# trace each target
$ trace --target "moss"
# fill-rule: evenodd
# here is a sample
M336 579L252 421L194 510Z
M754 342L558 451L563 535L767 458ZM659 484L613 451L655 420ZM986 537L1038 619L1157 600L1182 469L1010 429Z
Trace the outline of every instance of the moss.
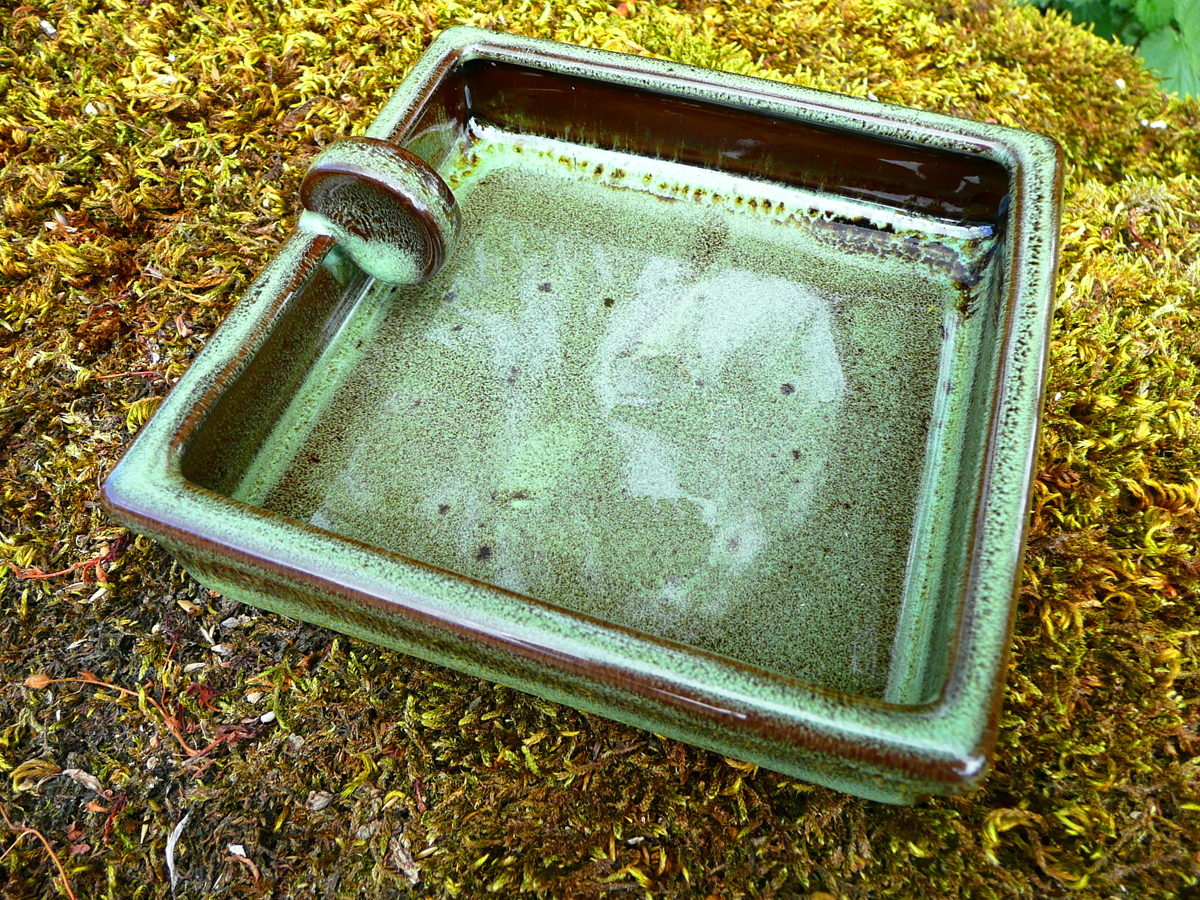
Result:
M642 1L460 5L452 0L229 0L225 4L57 0L7 8L0 45L0 552L14 567L0 576L0 802L16 824L37 827L57 852L78 897L169 897L168 836L190 811L174 852L178 896L329 897L517 895L730 897L1171 897L1200 895L1200 780L1197 769L1198 407L1200 347L1200 106L1161 96L1126 48L1102 42L1060 16L983 0L755 0L672 7ZM469 23L716 67L1042 130L1062 140L1070 170L1045 428L996 769L977 796L894 809L823 790L211 596L151 543L130 539L95 507L97 484L295 221L298 180L321 144L363 129L434 34L453 23ZM63 895L57 871L41 843L27 836L2 861L0 892L16 898ZM80 680L86 671L130 694L77 680L26 686L28 675Z

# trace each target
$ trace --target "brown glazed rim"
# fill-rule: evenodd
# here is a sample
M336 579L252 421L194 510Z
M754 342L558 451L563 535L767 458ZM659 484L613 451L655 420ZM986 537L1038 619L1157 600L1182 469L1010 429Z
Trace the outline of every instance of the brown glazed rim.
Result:
M477 645L498 649L535 664L570 694L574 685L590 681L615 686L672 713L719 728L734 721L758 743L779 743L871 771L871 778L921 792L920 784L908 784L904 775L943 785L953 794L971 786L990 757L998 726L1008 654L1006 643L989 698L986 722L978 741L965 750L910 745L902 735L885 736L888 745L854 740L796 723L781 723L761 711L668 681L513 638L427 608L352 588L321 574L241 550L207 530L191 527L171 515L120 495L110 480L102 491L102 504L121 519L184 548L197 550L336 597L352 607L366 607L428 625ZM470 583L471 579L234 501L183 479L180 457L222 394L235 382L288 302L300 290L334 244L329 237L316 237L289 279L257 316L240 347L230 353L217 372L196 386L198 396L170 436L167 470L161 474L163 486L184 490L202 502L273 523L276 528L320 535L322 540ZM639 633L490 585L480 585L549 610L563 619L628 634L644 644L690 655L723 668L794 687L839 707L856 706L884 711L911 720L942 720L964 684L963 645L973 626L979 557L977 543L972 541L967 580L960 588L959 616L946 677L937 700L919 705L900 705L825 689L720 656ZM424 71L424 81L391 139L402 142L440 83L464 58L511 61L537 68L579 67L579 60L528 41L518 48L489 37L448 49ZM1015 249L1021 236L1023 164L1003 140L971 134L957 137L1010 166L1013 204L1008 214L1008 246ZM1005 320L1000 328L1003 360L1013 339L1016 285L1027 262L1013 251L1005 278ZM1001 376L993 393L986 471L978 492L986 497L992 481L992 460L1001 426L997 398L1005 379ZM672 64L671 81L699 90L707 88L704 72ZM618 55L608 53L597 77L612 81L621 72L641 75L645 69L620 65ZM846 119L851 117L835 104L821 105L809 91L803 106ZM779 95L750 87L743 78L737 91L748 99L779 100ZM1032 478L1023 483L1023 509L1028 510ZM1056 200L1061 194L1062 170L1059 150ZM1008 604L1008 635L1015 617L1015 603ZM984 511L982 502L971 531L978 531ZM1023 513L1020 532L1022 547L1029 518ZM660 81L647 88L670 92ZM1037 372L1039 397L1045 372ZM1050 238L1051 250L1057 245L1057 233ZM1036 434L1028 455L1036 452Z

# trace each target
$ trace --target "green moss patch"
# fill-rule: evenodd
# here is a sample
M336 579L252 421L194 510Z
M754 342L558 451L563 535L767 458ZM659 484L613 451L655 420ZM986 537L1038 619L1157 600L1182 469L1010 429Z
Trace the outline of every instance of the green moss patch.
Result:
M0 804L15 826L38 828L59 859L76 897L164 897L192 897L560 896L565 897L1200 897L1200 703L1197 679L1200 465L1200 104L1165 98L1130 54L1051 13L984 0L734 0L721 4L495 2L473 8L448 0L229 0L225 3L57 2L6 6L0 38L0 558ZM805 784L225 600L199 586L159 548L114 526L96 506L98 484L296 219L298 181L321 145L364 128L438 30L460 22L667 58L1040 130L1061 141L1069 164L1061 266L1041 457L996 769L977 796L894 809ZM38 837L12 832L16 845L0 862L0 894L13 898L67 895L56 866Z

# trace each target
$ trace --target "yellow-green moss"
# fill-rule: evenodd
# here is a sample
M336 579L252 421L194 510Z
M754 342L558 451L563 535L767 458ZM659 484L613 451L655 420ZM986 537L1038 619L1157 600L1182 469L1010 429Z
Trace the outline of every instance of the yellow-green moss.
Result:
M1200 349L1200 106L1164 98L1127 50L1031 8L981 0L735 0L714 4L494 2L473 6L439 0L229 0L225 3L54 2L6 7L0 49L0 555L23 573L71 570L48 580L0 574L0 770L38 759L96 776L103 796L78 777L3 779L0 802L15 823L39 827L59 855L78 897L168 897L167 835L191 811L175 854L179 896L512 896L526 889L551 896L750 897L1200 897L1197 642ZM897 810L816 788L212 597L144 539L128 540L95 506L98 484L135 431L281 241L295 216L298 180L322 143L363 129L438 30L461 22L716 67L1040 130L1062 141L1069 165L1060 283L1042 454L996 770L978 796ZM54 866L37 840L27 837L0 862L0 894L17 898L62 895ZM78 679L84 671L142 694L135 698L79 682L25 687L29 674Z

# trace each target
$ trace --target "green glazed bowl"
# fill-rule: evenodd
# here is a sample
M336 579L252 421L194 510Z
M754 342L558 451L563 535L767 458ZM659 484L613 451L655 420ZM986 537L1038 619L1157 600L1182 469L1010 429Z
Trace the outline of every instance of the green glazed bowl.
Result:
M469 29L450 29L433 44L364 137L326 149L305 181L301 223L123 457L104 487L104 505L118 521L161 542L205 585L233 597L836 789L896 804L973 789L985 775L997 727L1034 464L1052 302L1061 196L1061 155L1054 141L1030 133L664 62Z

